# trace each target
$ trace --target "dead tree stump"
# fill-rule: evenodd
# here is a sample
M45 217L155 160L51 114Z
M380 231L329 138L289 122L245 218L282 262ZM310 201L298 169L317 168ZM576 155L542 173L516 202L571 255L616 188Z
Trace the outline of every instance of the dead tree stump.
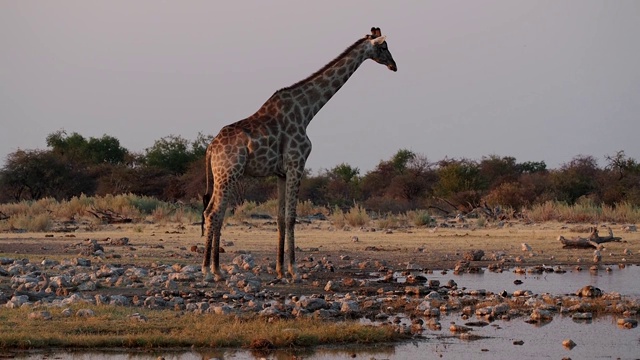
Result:
M611 228L608 228L609 235L604 237L599 236L597 227L591 227L589 236L585 238L581 237L575 237L571 239L568 239L561 235L557 239L563 244L563 248L598 248L602 243L611 242L617 242L621 241L621 237L615 237Z

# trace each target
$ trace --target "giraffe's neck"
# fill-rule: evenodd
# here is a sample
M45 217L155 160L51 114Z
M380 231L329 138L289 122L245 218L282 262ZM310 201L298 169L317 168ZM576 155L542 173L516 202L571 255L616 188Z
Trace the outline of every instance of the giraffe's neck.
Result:
M302 121L302 125L306 128L314 117L320 110L347 81L364 61L367 57L363 48L365 45L365 39L361 39L345 50L341 55L307 78L293 85L278 91L282 98L293 98L293 107L298 107L299 111L296 117L298 121Z

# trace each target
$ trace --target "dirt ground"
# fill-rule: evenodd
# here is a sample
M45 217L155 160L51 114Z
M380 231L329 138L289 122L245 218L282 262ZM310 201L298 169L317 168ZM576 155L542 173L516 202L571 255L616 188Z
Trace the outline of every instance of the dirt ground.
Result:
M360 272L357 263L365 261L386 263L389 267L397 270L406 269L409 264L419 268L433 270L452 269L456 262L463 259L465 252L472 250L483 250L485 254L482 260L473 262L475 266L486 266L502 259L507 266L564 265L578 265L588 268L592 263L594 249L563 249L557 238L562 235L568 238L578 236L587 237L591 224L533 223L507 222L499 226L494 223L479 229L471 219L468 223L454 223L450 227L426 228L405 228L386 230L369 227L335 230L329 222L325 221L298 224L296 228L296 258L303 274L319 262L332 265L333 271L325 271L320 275L309 275L308 280L323 280L340 279ZM157 262L165 264L201 265L203 255L192 248L202 250L204 241L198 224L137 224L105 225L96 231L89 231L81 227L73 233L0 233L0 257L15 258L27 258L32 262L48 259L59 260L78 257L79 247L89 239L96 239L104 248L105 256L97 262L105 263L147 265ZM240 253L247 252L253 254L257 264L275 265L277 231L274 221L250 220L240 223L229 223L223 228L222 235L224 253L220 255L222 265L227 264ZM606 236L609 226L622 241L606 243L602 251L602 264L640 264L640 232L623 232L623 224L599 224L600 234ZM124 238L128 238L127 246L111 245L110 240ZM531 251L523 251L523 243L529 244Z

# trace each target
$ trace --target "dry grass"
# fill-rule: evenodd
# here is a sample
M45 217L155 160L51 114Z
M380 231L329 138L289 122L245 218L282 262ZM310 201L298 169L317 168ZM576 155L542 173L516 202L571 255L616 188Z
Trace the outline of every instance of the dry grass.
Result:
M234 316L185 314L181 315L171 310L158 311L135 308L107 306L87 306L95 312L95 317L63 317L61 308L40 308L0 309L0 348L5 349L66 348L76 348L80 349L121 347L128 348L206 347L210 348L227 347L249 347L253 340L266 339L278 348L315 346L324 344L389 342L401 338L391 327L363 325L353 321L333 322L305 318L293 320L279 320L271 321L258 317L239 318ZM50 311L52 320L29 319L29 313L35 311ZM135 312L147 317L147 321L143 322L130 317ZM72 314L76 312L78 308L74 308Z
M542 204L538 204L533 206L529 209L522 211L527 215L530 220L538 222L555 221L578 223L619 222L617 223L635 223L640 222L640 207L627 203L616 204L615 206L605 205L606 204L598 205L587 199L582 199L574 205L569 205L565 203L548 201Z

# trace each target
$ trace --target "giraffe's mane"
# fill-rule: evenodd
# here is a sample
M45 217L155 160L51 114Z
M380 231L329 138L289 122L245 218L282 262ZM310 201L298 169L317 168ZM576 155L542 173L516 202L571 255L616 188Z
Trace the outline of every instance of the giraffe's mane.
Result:
M369 34L363 38L360 39L353 44L347 48L339 55L321 68L309 76L304 79L297 82L289 86L283 88L275 92L277 93L284 90L288 90L307 82L316 77L323 72L337 63L341 59L344 57L354 49L365 41L370 39Z

